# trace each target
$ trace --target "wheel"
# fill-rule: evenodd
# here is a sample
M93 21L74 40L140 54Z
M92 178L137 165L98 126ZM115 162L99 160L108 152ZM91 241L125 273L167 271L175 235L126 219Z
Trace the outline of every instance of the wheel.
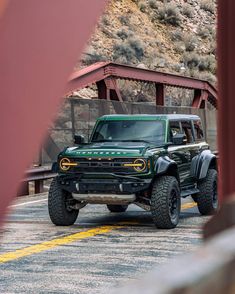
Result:
M50 218L53 224L60 226L68 226L74 224L77 218L79 211L77 210L73 210L68 208L68 203L72 198L71 194L61 189L57 179L55 177L52 182L50 186L48 198L48 209Z
M157 179L156 179L153 185L151 199L151 207L150 205L153 221L157 228L166 229L170 229L176 227L179 221L179 219L181 204L180 191L178 182L175 177L169 176L163 176Z
M127 210L128 206L129 205L107 205L107 207L110 212L114 212L116 213L121 212L125 212Z
M217 171L214 169L209 169L206 178L198 182L198 188L200 191L197 195L197 204L199 212L203 215L209 215L213 214L217 211L218 207L218 203L217 184Z

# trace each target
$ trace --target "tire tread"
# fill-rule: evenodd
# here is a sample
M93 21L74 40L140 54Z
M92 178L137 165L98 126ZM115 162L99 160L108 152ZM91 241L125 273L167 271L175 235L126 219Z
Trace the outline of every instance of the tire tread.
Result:
M60 226L68 226L74 224L77 218L79 210L68 211L65 206L65 193L60 187L58 183L58 181L55 177L52 182L50 188L48 198L48 209L50 218L53 224Z
M214 208L212 204L212 186L214 179L215 176L217 176L217 171L214 169L209 169L207 175L205 179L198 183L198 187L200 191L197 195L197 204L199 212L203 215L209 215L214 214L216 210Z
M153 185L152 191L151 204L151 211L153 220L155 224L158 228L166 229L170 229L175 227L178 224L173 224L171 218L169 214L169 206L168 202L169 192L169 186L170 188L174 181L178 188L178 193L180 193L179 191L178 182L174 177L170 176L163 176L159 178L158 178Z

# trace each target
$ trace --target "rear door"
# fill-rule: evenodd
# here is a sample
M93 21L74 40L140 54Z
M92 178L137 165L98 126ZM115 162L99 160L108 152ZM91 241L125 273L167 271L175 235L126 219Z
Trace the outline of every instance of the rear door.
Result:
M169 139L172 143L172 140L175 135L179 133L185 134L186 140L185 144L179 145L173 145L168 148L170 158L176 162L178 167L179 174L181 186L185 186L193 184L193 179L190 174L191 162L192 159L198 151L198 149L195 145L193 127L191 120L175 120L173 121L169 121Z

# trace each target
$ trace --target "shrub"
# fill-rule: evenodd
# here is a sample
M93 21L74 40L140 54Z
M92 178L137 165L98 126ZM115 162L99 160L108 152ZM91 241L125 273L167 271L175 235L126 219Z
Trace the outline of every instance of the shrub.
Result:
M105 61L106 59L106 57L102 56L104 55L98 53L94 51L92 51L88 53L84 53L83 57L82 58L82 62L86 65L90 65L96 62Z
M182 54L184 51L185 53L185 46L184 42L180 41L175 43L175 47L174 47L176 52Z
M133 36L133 32L130 30L128 30L124 28L120 29L122 30L117 31L117 35L120 39L124 40L131 36Z
M216 42L211 42L209 49L209 53L215 55L216 55L217 51L216 53L217 49L216 46Z
M206 57L202 57L200 61L198 67L200 72L201 71L207 71L209 68L209 64L210 62L208 58L207 59L207 55Z
M120 23L123 25L124 25L128 26L129 24L129 19L127 15L121 15L119 18Z
M138 5L139 8L141 12L146 12L147 5L143 2L140 2Z
M184 64L190 69L192 69L198 67L198 66L200 62L200 58L198 54L194 53L185 53L183 57Z
M184 36L182 32L183 31L176 29L178 30L174 30L171 34L171 40L174 41L182 41Z
M200 27L198 31L198 35L203 39L205 39L209 37L210 36L210 32L208 28L204 27Z
M199 70L202 71L208 71L212 73L212 74L216 74L216 61L215 56L211 55L206 56L202 57L198 66Z
M198 54L192 53L185 53L183 57L183 61L187 69L188 68L189 69L191 74L190 73L191 77L193 73L196 73L195 77L199 77L200 73L205 73L215 76L216 72L216 61L215 56L212 55L200 57Z
M185 50L190 52L194 50L197 46L197 41L196 37L192 36L190 36L186 35L184 38L183 43L184 41L185 46Z
M113 50L113 56L114 60L120 60L118 59L122 56L125 57L127 61L131 61L133 58L134 54L134 50L131 48L130 47L128 43L123 43L125 42L118 44L116 44L114 45Z
M161 22L173 25L173 26L177 26L180 25L181 19L180 13L176 5L171 3L168 3L163 6L163 7L159 9L158 13L158 17Z
M213 1L214 0L202 0L200 4L200 8L205 10L206 11L211 12L209 13L214 13L215 11L215 5Z
M113 48L113 59L119 61L119 62L127 60L125 61L128 63L129 63L136 60L140 61L143 59L144 55L144 48L142 43L137 39L133 38L130 38L125 41L121 43L116 43Z
M209 72L198 72L197 76L196 77L200 79L208 81L214 85L216 84L217 80L216 76L213 74Z
M191 5L190 5L186 3L184 5L183 3L182 9L182 13L186 16L190 18L192 18L194 15L194 10Z
M216 59L214 55L209 55L208 60L209 58L209 66L208 70L213 74L216 74L217 64L217 63Z
M156 0L149 0L148 3L149 3L149 7L153 9L157 9L157 5Z
M143 58L144 54L144 49L142 44L138 39L130 38L129 41L129 43L131 47L135 52L136 57L139 61L140 60Z

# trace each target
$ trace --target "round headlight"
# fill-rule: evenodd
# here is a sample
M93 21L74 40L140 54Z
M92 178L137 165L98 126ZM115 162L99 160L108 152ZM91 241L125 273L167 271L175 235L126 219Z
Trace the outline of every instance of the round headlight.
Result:
M60 164L60 169L64 171L66 171L70 169L70 165L67 164L70 163L70 159L66 158L62 158L60 161L59 166Z
M145 170L146 168L146 161L143 159L136 159L134 162L134 164L136 164L136 166L134 166L134 168L137 172L141 172Z

